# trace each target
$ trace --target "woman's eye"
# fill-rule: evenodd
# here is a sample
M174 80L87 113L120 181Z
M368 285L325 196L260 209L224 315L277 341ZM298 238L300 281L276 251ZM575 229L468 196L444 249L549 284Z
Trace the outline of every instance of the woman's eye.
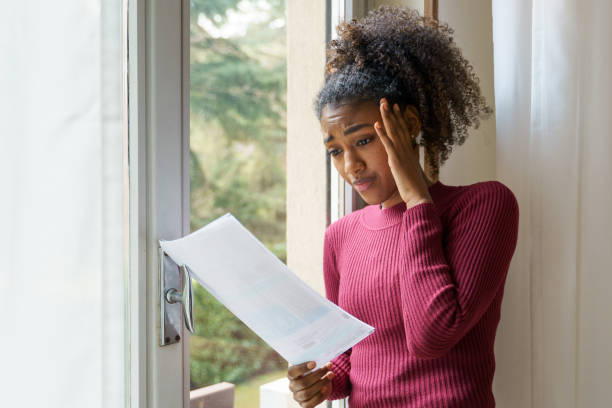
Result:
M360 145L364 145L372 141L372 140L371 136L370 138L362 139L357 142L357 145L362 146Z
M373 137L369 137L367 138L358 140L356 143L357 146L361 146L365 145L369 143L373 140ZM336 156L342 151L339 149L334 149L327 152L330 156Z

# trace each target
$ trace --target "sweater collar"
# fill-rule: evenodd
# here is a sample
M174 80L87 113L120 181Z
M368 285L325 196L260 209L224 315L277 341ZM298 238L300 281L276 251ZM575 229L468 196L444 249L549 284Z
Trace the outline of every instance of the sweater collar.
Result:
M406 208L406 203L403 201L390 207L381 209L379 204L370 205L363 208L361 219L366 226L375 229L385 228L399 223ZM428 188L430 194L434 203L437 203L443 194L444 190L447 186L438 180Z

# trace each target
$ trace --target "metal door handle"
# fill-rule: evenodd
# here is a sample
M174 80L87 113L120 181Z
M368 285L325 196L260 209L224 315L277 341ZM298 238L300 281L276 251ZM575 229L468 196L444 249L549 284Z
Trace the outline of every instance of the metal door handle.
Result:
M193 290L191 282L191 270L185 265L178 265L159 247L159 274L160 288L159 292L160 308L160 346L166 346L179 342L183 333L182 320L189 332L194 333L193 307Z
M182 290L180 293L174 288L167 289L165 295L166 300L169 304L180 303L182 306L184 321L186 327L192 334L194 333L193 314L193 290L191 280L191 274L188 267L185 265L180 265L179 268L181 272L182 280Z

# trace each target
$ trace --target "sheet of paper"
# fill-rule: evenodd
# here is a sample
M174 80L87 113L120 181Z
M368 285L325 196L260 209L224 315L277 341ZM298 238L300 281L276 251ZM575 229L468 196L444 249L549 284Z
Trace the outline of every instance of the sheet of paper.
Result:
M171 241L160 241L161 248L178 265L184 264L192 271L192 277L196 280L235 315L292 365L312 360L317 362L317 368L350 348L375 331L374 328L351 315L316 292L296 275L231 214L227 213L200 229L182 238Z

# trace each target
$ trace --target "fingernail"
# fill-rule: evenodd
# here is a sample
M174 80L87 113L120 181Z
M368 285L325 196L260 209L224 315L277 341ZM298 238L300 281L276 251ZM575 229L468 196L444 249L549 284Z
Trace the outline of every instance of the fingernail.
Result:
M309 369L311 369L315 367L315 363L313 362L308 362L307 367Z
M374 126L378 129L382 128L381 127L380 123L377 121Z

